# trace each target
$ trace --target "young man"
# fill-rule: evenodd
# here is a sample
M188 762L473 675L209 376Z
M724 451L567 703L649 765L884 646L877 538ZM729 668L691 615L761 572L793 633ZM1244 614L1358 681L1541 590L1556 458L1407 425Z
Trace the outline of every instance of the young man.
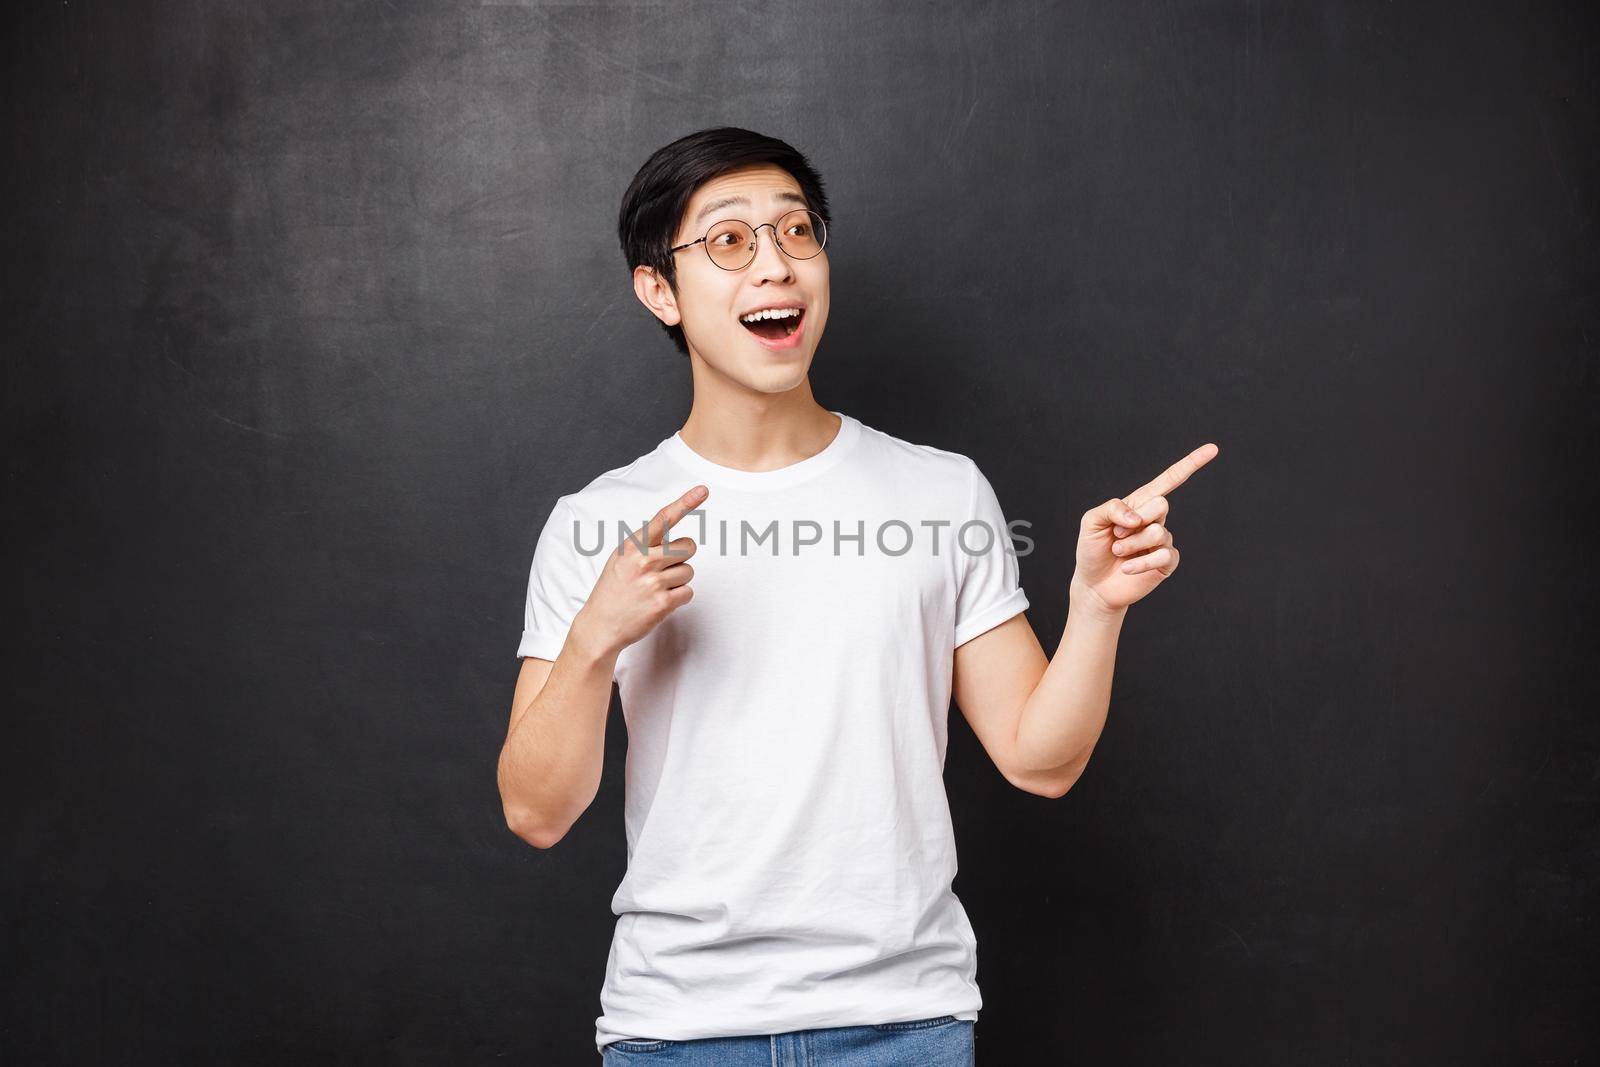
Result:
M616 922L595 1035L606 1060L645 1050L658 1062L971 1064L979 997L974 932L950 884L958 866L942 777L951 695L1003 776L1023 791L1060 798L1082 774L1105 721L1118 635L1126 610L1177 568L1164 495L1217 452L1207 444L1128 497L1112 499L1083 515L1065 633L1049 661L1028 622L1013 539L990 483L967 456L895 438L815 401L807 375L829 317L828 202L814 168L789 144L745 130L719 127L664 146L643 165L625 194L618 227L637 295L690 361L694 402L681 428L649 452L557 500L534 551L510 726L498 770L508 825L537 848L555 845L598 792L611 685L618 684L628 736L625 794L628 870L612 901Z

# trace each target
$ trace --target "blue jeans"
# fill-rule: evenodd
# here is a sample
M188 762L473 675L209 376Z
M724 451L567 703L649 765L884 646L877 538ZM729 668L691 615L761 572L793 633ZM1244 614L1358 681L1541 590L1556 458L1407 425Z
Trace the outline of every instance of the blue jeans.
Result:
M603 1067L653 1067L657 1065L696 1067L917 1067L975 1067L975 1022L946 1015L920 1020L867 1025L802 1030L774 1035L722 1037L682 1040L624 1040L609 1042L602 1050Z

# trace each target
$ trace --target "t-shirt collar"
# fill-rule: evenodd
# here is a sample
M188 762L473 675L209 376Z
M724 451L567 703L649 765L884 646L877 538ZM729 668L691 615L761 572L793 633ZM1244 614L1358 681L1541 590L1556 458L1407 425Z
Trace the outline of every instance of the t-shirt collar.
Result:
M841 424L833 439L820 452L790 465L767 471L746 471L717 464L695 452L677 432L662 442L661 447L666 455L707 485L717 485L744 490L765 490L789 487L817 476L832 468L843 459L859 438L861 426L858 420L842 412L831 411L841 419Z

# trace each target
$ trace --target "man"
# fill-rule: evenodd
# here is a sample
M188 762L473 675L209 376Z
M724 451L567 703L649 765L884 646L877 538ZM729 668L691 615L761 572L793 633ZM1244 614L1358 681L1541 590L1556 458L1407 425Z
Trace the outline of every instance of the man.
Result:
M829 316L828 201L812 165L789 144L739 128L714 128L685 137L655 152L625 191L618 228L637 294L690 362L694 401L682 428L647 453L557 500L534 551L510 727L498 767L507 824L540 849L556 844L597 794L612 681L618 685L628 734L625 793L628 870L611 903L617 918L595 1035L606 1062L649 1051L652 1062L971 1064L978 1008L975 935L951 886L957 862L942 776L951 695L1006 780L1041 797L1061 797L1082 774L1105 721L1118 635L1126 610L1177 568L1165 494L1217 453L1207 444L1128 497L1111 499L1083 516L1067 624L1054 659L1048 661L1029 623L1011 533L989 482L967 456L897 439L816 402L807 376Z

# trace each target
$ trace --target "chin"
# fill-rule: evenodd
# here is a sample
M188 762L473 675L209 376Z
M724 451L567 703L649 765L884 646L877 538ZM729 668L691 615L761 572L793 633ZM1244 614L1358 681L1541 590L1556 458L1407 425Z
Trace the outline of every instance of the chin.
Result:
M793 358L781 365L744 364L738 377L742 383L759 392L774 394L787 392L801 384L805 379L809 368L810 358Z
M715 358L701 353L700 358L716 371L758 391L775 393L786 391L801 382L807 374L814 355L815 341L811 339L799 347L789 350L772 350L751 342L746 336L733 336Z

